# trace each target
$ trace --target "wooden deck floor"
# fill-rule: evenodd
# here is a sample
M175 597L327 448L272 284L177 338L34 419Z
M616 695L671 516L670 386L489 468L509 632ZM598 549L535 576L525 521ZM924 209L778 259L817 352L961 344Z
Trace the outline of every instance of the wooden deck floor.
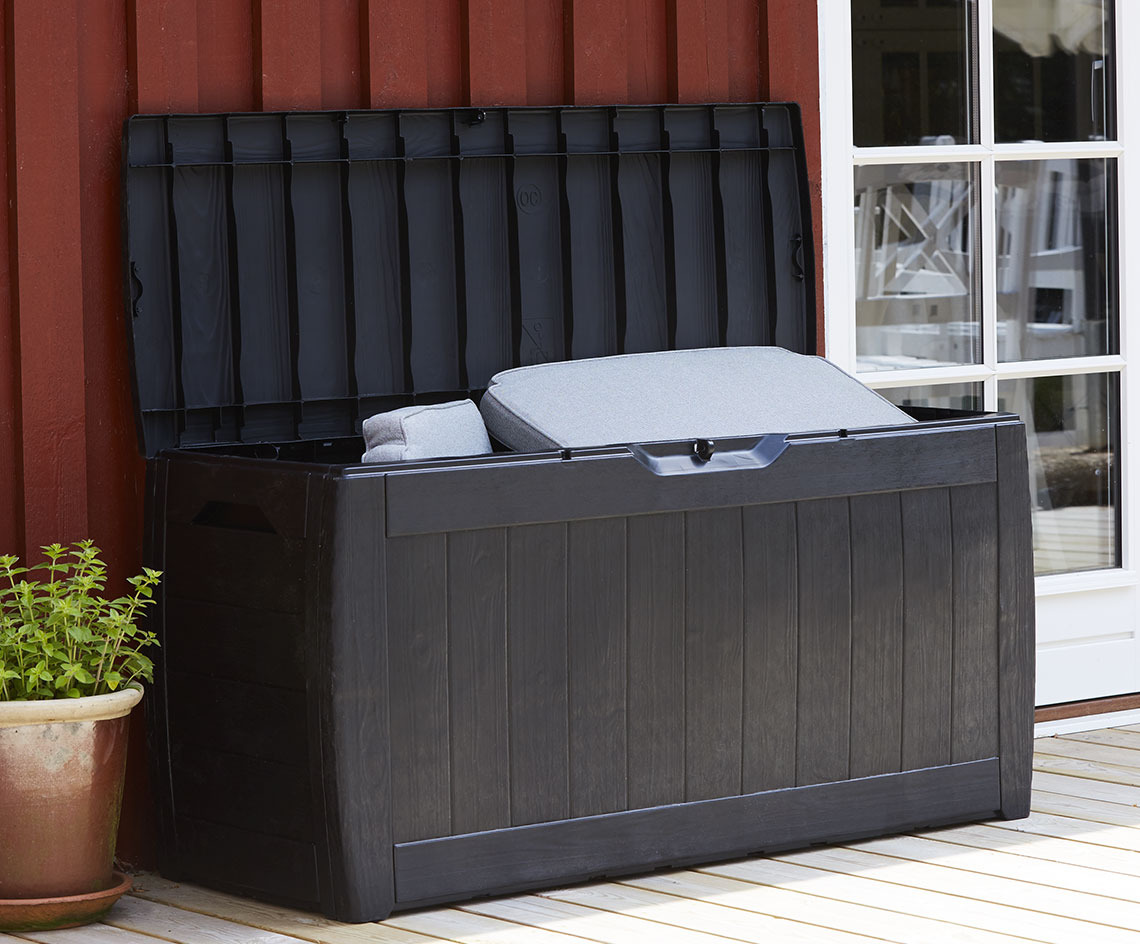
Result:
M1116 942L1140 944L1140 725L1041 739L1036 744L1033 814L1028 820L971 825L722 864L397 915L382 924L350 925L141 875L134 893L121 901L103 925L20 937L46 944L155 944L156 939L183 944L435 944L442 941L488 944L635 944L712 944L716 942L864 942L871 940L925 944L944 942ZM0 944L15 944L17 938L0 935Z

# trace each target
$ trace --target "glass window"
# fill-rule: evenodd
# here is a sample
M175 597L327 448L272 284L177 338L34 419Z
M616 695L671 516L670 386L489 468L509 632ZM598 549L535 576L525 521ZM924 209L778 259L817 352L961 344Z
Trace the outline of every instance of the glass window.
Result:
M895 404L916 409L1007 410L1020 414L1028 427L1037 574L1052 574L1122 566L1119 504L1121 336L1118 169L1122 158L1116 130L1115 17L1113 0L851 0L852 142L842 142L843 163L853 156L854 250L830 310L854 310L854 339L848 320L835 347L842 364ZM979 35L979 22L992 23L992 34Z
M1119 468L1119 387L1117 374L1094 373L1069 376L1049 376L998 382L998 408L1019 414L1026 425L1033 524L1034 568L1037 575L1115 567L1120 565Z
M1113 38L1110 5L1102 0L993 0L995 100L995 137L998 142L1103 140L1114 136L1110 95L1115 85L1112 54Z
M857 368L862 371L978 363L981 355L978 295L977 230L978 167L974 164L863 165L855 169Z
M997 241L998 359L1010 361L1106 354L1118 352L1115 215L1108 212L1108 206L1115 206L1115 160L1053 160L997 162Z
M827 356L919 420L952 419L954 412L1009 411L1024 419L1029 461L1020 491L1031 507L1038 632L1043 645L1036 690L1041 704L1078 700L1140 689L1140 633L1131 633L1140 601L1140 535L1124 525L1139 520L1128 500L1140 497L1140 474L1128 444L1140 443L1140 388L1127 339L1140 337L1127 308L1129 275L1140 261L1131 208L1140 186L1128 189L1136 142L1120 134L1128 125L1127 55L1140 37L1140 1L1104 0L851 0L849 21L828 4L820 5L821 92ZM842 191L852 171L853 216Z
M933 408L958 411L983 411L983 383L959 383L957 384L923 385L884 389L879 391L881 395L896 405L904 408L911 407Z
M971 89L970 3L960 0L852 0L853 89L855 145L860 146L973 143L975 139Z

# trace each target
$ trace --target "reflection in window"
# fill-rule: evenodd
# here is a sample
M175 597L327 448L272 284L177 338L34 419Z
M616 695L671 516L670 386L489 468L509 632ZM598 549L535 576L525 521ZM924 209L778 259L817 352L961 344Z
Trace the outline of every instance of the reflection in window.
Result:
M998 162L996 166L998 230L997 288L999 312L998 357L1004 361L1117 353L1116 240L1107 207L1115 205L1115 161L1111 160L1062 160Z
M976 211L978 170L975 164L943 164L935 165L868 165L855 168L857 370L866 371L977 363L981 355L978 309Z
M852 0L852 36L854 128L856 146L973 143L970 100L970 12L966 0Z
M1029 479L1033 526L1034 566L1036 575L1119 567L1119 384L1115 374L1087 374L1072 376L1055 376L998 382L999 409L1018 413L1026 424L1029 452Z
M916 407L958 411L981 411L983 407L983 385L979 383L960 383L956 384L924 385L892 388L877 391L895 405L905 408Z
M1111 90L1115 87L1113 54L1112 3L1107 0L993 0L994 35L995 131L997 142L1101 140L1115 135Z

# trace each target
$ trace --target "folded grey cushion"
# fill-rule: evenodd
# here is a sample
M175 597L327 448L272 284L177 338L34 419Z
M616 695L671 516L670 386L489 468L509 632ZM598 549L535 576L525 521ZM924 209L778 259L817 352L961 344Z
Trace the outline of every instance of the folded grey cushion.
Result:
M478 410L470 399L439 404L411 406L375 415L365 420L362 425L366 450L362 457L362 462L383 462L465 456L490 453L492 449L485 426Z
M698 438L720 438L911 423L915 420L823 358L795 354L777 347L738 347L655 352L542 364L504 371L495 375L479 406L490 433L510 448L523 451Z

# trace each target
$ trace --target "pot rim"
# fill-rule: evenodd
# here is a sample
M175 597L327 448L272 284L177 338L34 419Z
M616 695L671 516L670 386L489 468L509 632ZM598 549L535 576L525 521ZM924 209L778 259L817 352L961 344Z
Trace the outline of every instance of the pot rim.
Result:
M142 685L132 683L125 688L115 692L83 697L24 701L0 701L0 728L42 724L110 720L127 715L141 699L143 692Z

